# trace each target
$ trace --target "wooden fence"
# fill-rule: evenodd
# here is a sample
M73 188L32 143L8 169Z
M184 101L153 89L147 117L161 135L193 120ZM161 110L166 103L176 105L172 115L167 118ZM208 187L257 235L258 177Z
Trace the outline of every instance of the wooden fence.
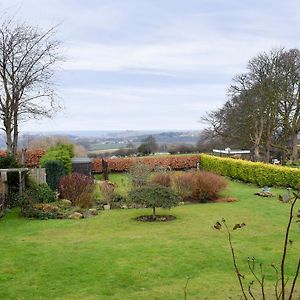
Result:
M46 173L45 168L33 168L35 169L30 169L29 174L38 184L46 183Z

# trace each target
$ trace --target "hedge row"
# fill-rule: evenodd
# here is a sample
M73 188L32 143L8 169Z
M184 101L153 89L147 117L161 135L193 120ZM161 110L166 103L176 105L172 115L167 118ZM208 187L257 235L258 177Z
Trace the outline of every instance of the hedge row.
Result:
M30 168L34 168L39 167L40 163L40 160L42 156L46 153L46 150L41 149L37 149L35 150L27 150L26 153L26 159L25 163L26 167Z
M153 169L159 166L165 168L170 167L174 170L180 170L192 168L195 168L197 164L200 160L199 155L171 155L169 156L155 156L151 157L129 158L111 158L107 159L109 171L112 172L123 172L128 171L131 165L138 163L142 163L148 166ZM26 160L25 165L29 168L35 168L40 166L41 157L47 152L42 149L35 149L33 150L26 150ZM102 173L102 158L97 159L97 158L93 160L93 172L98 173ZM1 152L0 150L0 155L6 156L6 151ZM19 154L19 160L21 155Z
M25 158L26 156L25 166L29 168L32 168L39 167L41 157L46 153L46 151L42 149L35 149L33 150L28 150L27 149ZM21 162L21 160L22 154L20 150L17 154L17 160L20 164ZM0 157L4 157L7 156L7 152L3 150L0 150Z
M253 162L237 159L228 158L224 158L203 154L201 156L201 167L205 170L211 171L221 175L230 177L234 179L240 180L244 182L253 183L259 186L277 186L297 188L300 182L300 169L279 166L257 162Z
M191 155L187 156L174 156L154 157L132 158L111 158L107 159L108 164L108 168L110 172L123 172L127 171L133 165L139 163L145 164L153 170L157 167L170 168L174 170L180 170L192 168L195 168L197 164L200 160L198 155ZM93 159L93 171L96 173L102 173L102 159Z

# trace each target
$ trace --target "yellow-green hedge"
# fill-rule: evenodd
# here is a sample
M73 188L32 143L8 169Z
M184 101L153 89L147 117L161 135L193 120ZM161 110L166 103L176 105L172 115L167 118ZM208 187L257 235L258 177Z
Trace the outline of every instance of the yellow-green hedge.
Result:
M230 177L245 182L253 183L259 186L277 186L297 188L300 182L300 169L292 168L281 166L272 165L259 162L252 162L238 159L226 158L219 157L203 154L201 154L201 159L200 159L202 168L205 170L211 171L221 175Z

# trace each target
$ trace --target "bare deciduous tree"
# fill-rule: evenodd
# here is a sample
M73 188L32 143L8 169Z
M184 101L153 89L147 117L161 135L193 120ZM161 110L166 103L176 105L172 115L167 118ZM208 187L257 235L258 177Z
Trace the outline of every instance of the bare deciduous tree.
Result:
M258 55L249 61L247 68L247 72L234 77L233 82L229 90L230 99L219 109L210 113L206 116L202 118L209 126L209 130L213 135L221 137L226 144L243 148L247 146L254 151L254 158L257 162L263 158L265 162L270 162L271 158L271 152L281 153L281 157L284 163L287 154L293 163L298 162L298 134L300 130L300 51L296 49L287 50L280 48ZM247 145L247 141L252 142Z
M54 91L52 79L54 74L54 68L61 59L58 52L60 42L55 39L55 27L45 31L27 24L21 24L12 19L8 20L4 20L0 26L0 110L2 122L2 129L5 133L8 152L14 155L16 154L18 143L19 125L20 121L25 121L32 118L51 117L59 107L54 98Z

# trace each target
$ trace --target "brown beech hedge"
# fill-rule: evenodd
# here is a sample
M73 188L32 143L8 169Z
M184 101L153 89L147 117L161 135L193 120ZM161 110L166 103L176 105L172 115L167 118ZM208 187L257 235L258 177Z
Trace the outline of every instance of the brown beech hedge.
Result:
M200 160L199 155L186 155L176 156L162 156L161 157L157 156L150 157L132 158L111 158L107 159L109 171L112 172L123 172L128 171L131 166L135 164L140 163L147 165L152 170L158 167L168 168L169 166L173 170L180 170L192 168L195 168L197 164ZM93 159L93 171L96 173L102 173L102 159Z

